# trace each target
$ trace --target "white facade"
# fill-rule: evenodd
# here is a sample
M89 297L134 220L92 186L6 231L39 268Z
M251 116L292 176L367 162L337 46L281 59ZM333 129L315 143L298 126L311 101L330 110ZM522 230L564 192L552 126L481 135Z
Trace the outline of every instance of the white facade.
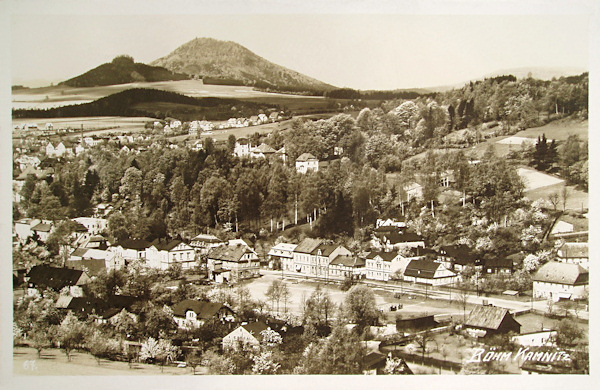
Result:
M153 245L146 250L146 263L149 267L163 270L167 270L171 266L175 264L180 264L183 269L190 269L194 267L195 263L195 255L194 248L184 243L179 243L177 246L169 250L163 249L162 250Z
M79 217L72 220L81 224L87 228L89 233L93 235L97 235L101 233L105 230L108 225L107 219L100 218L86 217Z
M573 285L539 281L533 281L533 293L535 298L550 299L554 301L558 301L561 299L579 299L586 296L588 287L587 285L579 285L577 286Z
M308 171L312 171L317 172L319 169L319 160L312 156L310 157L304 158L300 158L296 161L295 165L297 173L306 174Z

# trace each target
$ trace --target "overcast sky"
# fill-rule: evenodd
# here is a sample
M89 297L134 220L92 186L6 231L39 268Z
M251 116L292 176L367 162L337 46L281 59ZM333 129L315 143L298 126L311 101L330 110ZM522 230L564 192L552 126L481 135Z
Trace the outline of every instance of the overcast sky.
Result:
M183 15L140 15L136 16L112 15L13 15L11 22L11 67L13 83L31 85L68 79L91 69L121 54L131 55L139 62L147 63L166 55L181 45L197 37L209 37L237 42L265 59L336 86L363 89L390 89L450 85L476 78L498 70L522 67L572 67L588 69L589 33L589 18L581 15L537 15L503 16L476 15L460 16L414 15L206 15L198 13Z

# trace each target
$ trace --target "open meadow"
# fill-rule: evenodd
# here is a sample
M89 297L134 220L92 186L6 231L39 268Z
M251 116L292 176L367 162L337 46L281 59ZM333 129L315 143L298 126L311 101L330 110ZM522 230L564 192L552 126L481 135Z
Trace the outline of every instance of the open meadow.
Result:
M76 88L61 85L48 87L27 89L20 89L12 92L12 105L14 109L43 109L74 104L87 103L100 98L129 89L138 88L156 89L178 93L193 97L212 97L247 100L260 103L273 104L279 104L293 110L313 108L326 108L332 102L321 97L316 97L255 91L253 87L220 85L206 85L200 80L182 80L180 81L148 82L142 82L105 86Z

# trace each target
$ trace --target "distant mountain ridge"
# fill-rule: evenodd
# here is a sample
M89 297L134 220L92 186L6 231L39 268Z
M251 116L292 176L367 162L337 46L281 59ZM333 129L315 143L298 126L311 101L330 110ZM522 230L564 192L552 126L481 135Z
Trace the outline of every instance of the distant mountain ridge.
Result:
M154 66L160 66L174 72L217 79L225 79L241 81L247 85L252 85L262 88L270 88L284 90L318 90L327 91L335 87L295 71L273 63L257 55L246 48L234 42L228 41L222 41L210 38L197 38L182 45L169 54L150 63Z
M60 85L66 85L72 87L90 87L123 84L135 82L149 82L179 80L184 80L188 78L186 75L176 73L168 70L162 67L151 66L141 63L135 63L132 57L126 56L120 56L115 58L112 62L103 64L89 71L71 79L61 82Z

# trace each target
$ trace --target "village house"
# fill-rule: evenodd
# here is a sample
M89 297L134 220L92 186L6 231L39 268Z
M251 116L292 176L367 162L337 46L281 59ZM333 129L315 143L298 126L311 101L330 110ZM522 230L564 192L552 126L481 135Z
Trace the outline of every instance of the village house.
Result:
M413 182L412 182L403 187L403 189L406 195L407 199L402 199L402 201L406 201L408 202L412 199L422 199L423 197L423 188L419 183Z
M249 156L251 147L250 141L246 138L240 138L236 140L236 142L233 152L234 156L241 157Z
M557 332L553 330L543 330L535 332L524 333L514 336L511 340L514 344L529 347L554 346Z
M42 169L41 167L35 168L33 166L29 166L16 177L15 181L19 181L24 182L29 175L34 175L37 180L48 179L46 178L52 177L54 173L54 169L50 167Z
M91 235L97 235L101 234L105 230L108 225L108 220L103 218L87 217L78 217L73 219L73 221L77 222L84 226Z
M401 268L400 260L401 258L396 250L395 252L371 251L367 256L365 261L366 275L366 279L385 281L390 280L394 273ZM408 265L408 261L404 266Z
M65 267L85 271L91 276L95 276L109 269L109 268L114 262L115 253L105 250L89 248L76 248L65 262Z
M579 299L586 297L588 293L589 272L578 264L565 263L554 261L550 261L539 268L533 277L533 296L536 298L550 299L554 301L558 301L562 299L568 299L572 300Z
M196 328L204 324L205 322L213 319L224 322L233 322L235 313L227 306L223 304L199 300L186 299L172 306L173 318L180 328L188 328L186 329Z
M437 286L444 285L451 285L456 283L460 280L458 275L452 271L444 267L443 264L434 261L426 260L412 260L405 269L403 277L405 281L425 284Z
M29 167L38 168L41 162L41 161L38 157L34 156L30 156L24 155L15 160L15 161L18 165L20 171L23 171Z
M256 349L260 346L260 343L263 339L262 332L271 328L262 321L259 320L254 322L244 323L230 333L223 337L222 344L223 350L237 350L241 347L243 350Z
M284 272L288 272L307 276L328 278L328 269L330 262L340 255L351 256L351 252L343 246L334 244L327 244L319 239L306 238L298 245L294 251L292 260L290 265L289 260L284 263Z
M563 263L574 264L578 264L587 270L589 269L589 246L587 242L566 242L557 249L557 261Z
M65 287L69 288L70 295L77 297L84 295L81 286L90 282L90 277L85 271L65 268L59 268L42 265L35 265L29 272L26 277L28 285L28 296L38 296L45 288L49 288L59 293Z
M274 269L284 269L284 262L289 268L289 264L293 259L293 253L297 246L297 244L283 243L279 243L271 248L267 255L268 255L270 261L269 264L269 268Z
M146 263L149 267L157 269L166 270L176 264L181 265L182 269L191 269L196 265L194 248L187 244L179 240L155 239L146 250Z
M37 236L40 241L46 243L53 229L53 225L52 221L47 221L43 220L45 221L40 221L36 224L31 227L31 231L33 236Z
M477 305L471 312L464 325L465 328L471 336L480 338L485 337L512 332L519 334L522 325L513 318L508 309L489 305Z
M280 118L280 113L278 112L273 112L269 115L269 119L271 122L275 122L279 120Z
M278 150L276 151L275 155L279 158L281 159L284 164L287 162L287 155L286 151L285 146L283 146Z
M210 249L224 244L224 242L217 237L213 235L209 234L199 234L191 240L189 245L195 249L196 253L203 254L207 254Z
M272 156L276 154L276 150L271 147L268 145L264 143L259 146L251 149L249 154L250 158L264 158L268 159Z
M365 275L365 259L356 256L348 255L338 255L329 262L327 274L329 279L336 279L340 280L349 279L355 280L362 279Z
M477 267L481 267L481 261L471 250L467 245L461 244L455 245L445 245L441 246L438 252L438 256L437 261L441 263L450 270L457 272L462 272L467 266Z
M14 222L14 232L18 240L23 244L27 241L28 238L33 236L33 228L42 222L42 221L38 219L25 218ZM51 221L46 221L47 223L51 223Z
M423 237L417 234L404 229L399 229L393 226L388 227L381 227L375 230L372 237L371 246L379 250L389 251L398 250L405 248L425 247L425 243Z
M482 262L482 273L485 275L495 274L504 275L508 275L512 274L514 267L514 256L521 256L518 254L515 255L502 257L497 257L486 259Z
M137 260L141 260L146 264L146 250L150 247L151 243L145 240L125 239L114 244L114 245L109 248L113 252L119 257L123 259L126 265L133 261Z
M319 169L319 161L316 157L309 153L304 153L296 159L295 165L297 173L305 174L309 171L317 172Z
M207 264L209 273L209 279L213 280L218 283L234 283L246 279L257 277L259 276L259 269L260 265L258 256L254 250L247 246L242 244L233 246L229 245L216 247L211 249L208 254Z
M424 330L436 328L439 324L435 319L434 315L430 314L400 314L400 313L396 315L396 328L397 332L404 334L405 333L414 333L419 332Z
M569 233L574 232L574 225L565 221L561 220L558 220L554 225L550 233L550 235L554 235L558 234Z

